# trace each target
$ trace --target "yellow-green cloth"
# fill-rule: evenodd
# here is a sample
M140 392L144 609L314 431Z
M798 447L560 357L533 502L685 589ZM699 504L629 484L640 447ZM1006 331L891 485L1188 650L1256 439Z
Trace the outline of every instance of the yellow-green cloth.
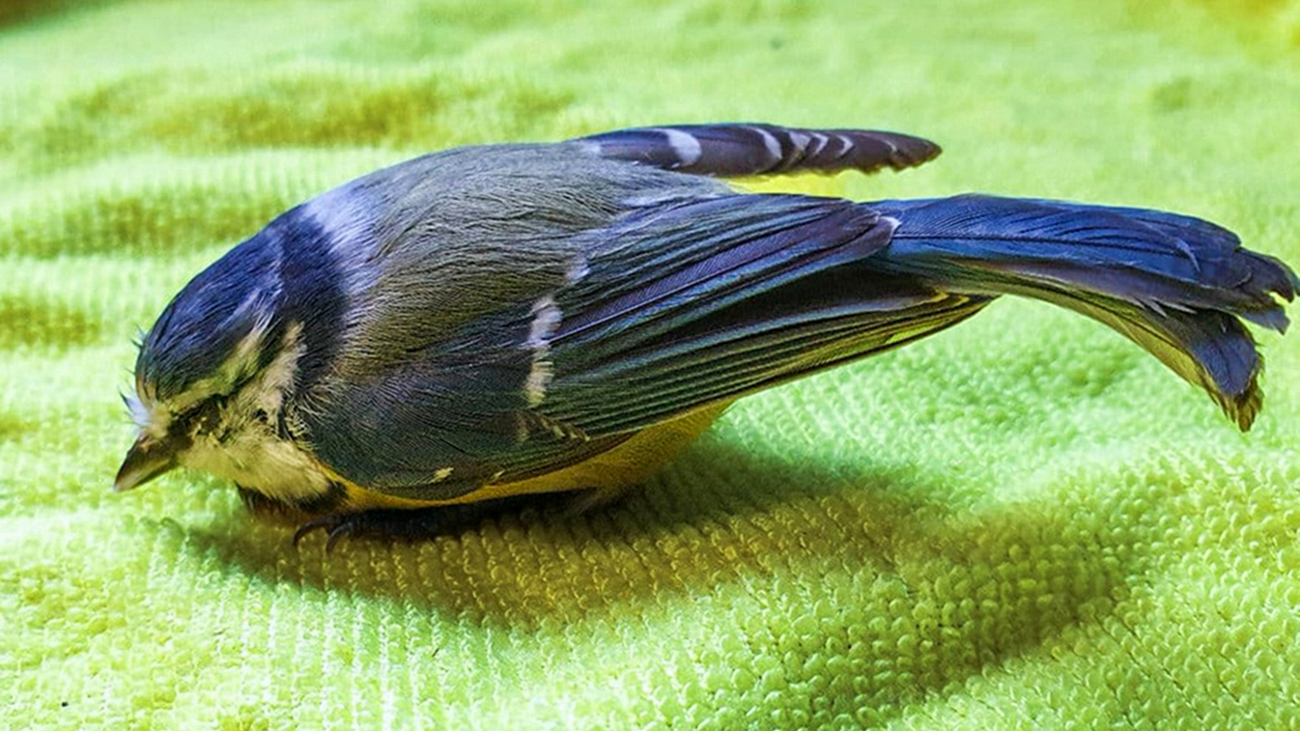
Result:
M291 546L291 528L253 521L227 483L180 471L131 494L113 494L110 480L133 434L117 393L131 388L132 340L195 272L285 208L363 172L431 150L483 141L556 139L629 125L726 120L887 128L929 136L947 148L940 160L909 173L761 182L767 187L868 199L977 191L1167 208L1209 218L1237 230L1251 247L1300 263L1300 1L1082 0L918 2L757 0L364 2L107 0L102 2L7 2L0 13L0 717L7 728L437 729L558 728L1300 728L1300 337L1259 336L1268 360L1265 411L1251 434L1240 435L1206 398L1121 337L1084 318L1034 302L1005 299L968 323L911 347L750 397L627 502L581 515L533 509L420 545L349 542L326 556L321 535Z

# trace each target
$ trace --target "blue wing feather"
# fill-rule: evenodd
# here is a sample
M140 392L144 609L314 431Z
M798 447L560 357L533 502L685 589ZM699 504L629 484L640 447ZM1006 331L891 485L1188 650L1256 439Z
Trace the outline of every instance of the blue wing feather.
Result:
M891 226L870 210L841 200L786 196L735 196L669 202L632 209L609 227L577 234L588 267L575 282L546 296L559 318L553 333L537 331L538 302L527 302L469 322L435 346L372 382L351 384L312 425L318 455L351 481L398 495L447 499L486 482L517 479L573 462L576 455L607 448L633 431L864 350L866 337L846 337L844 328L877 332L915 300L936 296L923 286L900 284L879 293L889 304L871 305L860 294L848 299L832 292L843 288L814 287L819 297L789 291L885 246ZM547 379L534 381L538 367L546 369Z
M734 177L801 172L833 173L851 169L869 173L887 166L897 170L922 164L938 156L942 150L937 144L921 138L885 131L842 129L802 129L755 123L733 123L633 128L591 135L573 141L589 152L608 159L622 160L678 172L725 177Z
M1258 353L1239 316L1284 327L1285 317L1274 297L1294 296L1295 276L1275 260L1243 250L1232 233L1197 219L1148 211L971 196L929 201L889 201L867 204L775 194L671 200L632 208L608 226L579 233L562 248L582 250L587 270L546 298L558 319L539 333L537 303L525 302L467 323L432 349L368 387L352 387L332 412L345 422L368 412L372 423L332 425L349 440L365 434L365 445L320 440L321 455L352 480L392 494L428 498L452 497L484 484L540 474L608 448L641 428L798 376L923 337L967 318L1001 293L1041 298L1097 318L1146 348L1185 379L1201 386L1246 429L1260 406Z
M1201 386L1245 429L1259 408L1259 356L1239 317L1282 329L1287 321L1276 298L1294 297L1296 277L1276 260L1244 250L1231 232L1198 219L1150 211L978 196L862 204L801 196L712 194L633 202L607 225L574 231L555 246L568 257L579 251L585 267L541 297L470 319L380 377L349 386L311 428L320 457L349 479L391 494L427 498L449 498L483 485L544 473L608 448L639 429L844 361L905 343L959 322L1002 293L1042 298L1099 319L1146 348L1181 376Z
M1244 429L1250 427L1261 401L1256 379L1262 367L1253 339L1238 317L1284 332L1288 321L1279 300L1291 300L1300 286L1294 273L1275 259L1243 249L1235 234L1209 222L1176 214L1139 209L969 195L947 199L879 202L866 205L901 222L889 247L874 259L882 267L921 276L948 290L987 294L1020 294L1050 301L1099 319L1141 345L1185 379L1202 387Z

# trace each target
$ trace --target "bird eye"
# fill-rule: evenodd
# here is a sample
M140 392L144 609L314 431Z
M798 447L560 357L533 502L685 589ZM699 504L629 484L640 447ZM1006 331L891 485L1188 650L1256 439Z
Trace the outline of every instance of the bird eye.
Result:
M211 433L220 428L222 408L227 400L223 397L212 397L202 402L190 409L175 416L169 431L180 434Z
M253 418L257 421L265 424L269 422L269 416L267 412L263 409L259 408L253 412Z

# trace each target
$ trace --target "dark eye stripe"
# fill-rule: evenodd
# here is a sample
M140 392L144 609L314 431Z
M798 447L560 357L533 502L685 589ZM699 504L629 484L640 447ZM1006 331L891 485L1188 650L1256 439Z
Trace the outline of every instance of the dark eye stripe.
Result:
M220 425L222 411L227 401L227 396L213 396L202 401L193 407L175 417L168 431L176 436L191 439L196 433L215 433Z

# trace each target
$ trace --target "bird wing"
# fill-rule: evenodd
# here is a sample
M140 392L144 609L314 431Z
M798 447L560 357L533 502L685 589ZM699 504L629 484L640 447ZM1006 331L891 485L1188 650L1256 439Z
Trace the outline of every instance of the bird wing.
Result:
M608 159L622 160L672 171L720 177L738 177L810 171L827 174L848 170L870 173L886 167L898 170L919 165L938 156L942 150L937 144L921 138L887 131L844 129L802 129L755 123L745 124L729 123L632 128L602 133L572 140L589 152Z
M635 207L606 226L575 235L584 262L561 287L464 323L440 343L369 379L341 384L324 406L306 417L316 455L349 481L387 494L424 499L449 499L491 482L509 482L559 469L617 445L640 429L807 372L903 342L952 323L976 311L983 299L938 293L909 276L881 275L853 265L887 244L894 222L849 201L786 195L731 195L666 201Z

